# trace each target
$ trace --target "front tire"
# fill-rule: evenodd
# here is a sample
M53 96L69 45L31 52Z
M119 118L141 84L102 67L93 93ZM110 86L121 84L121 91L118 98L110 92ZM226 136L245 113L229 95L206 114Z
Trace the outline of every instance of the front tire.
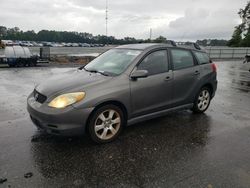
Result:
M122 110L117 106L110 104L111 105L106 105L101 107L96 110L90 119L88 127L89 129L89 133L92 140L97 143L106 143L110 142L114 140L118 137L121 132L125 122L124 118L124 114Z
M194 104L192 111L195 113L201 113L205 112L208 108L210 104L211 98L211 90L207 87L203 87L199 92L195 99Z

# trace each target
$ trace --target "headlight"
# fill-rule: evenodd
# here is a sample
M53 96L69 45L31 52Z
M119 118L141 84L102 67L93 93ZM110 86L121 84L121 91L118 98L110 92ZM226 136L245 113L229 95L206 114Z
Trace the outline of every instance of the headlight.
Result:
M85 95L85 92L74 92L76 93L71 93L63 94L59 96L58 96L51 101L48 105L49 106L55 108L64 108L70 105L80 101L84 99Z

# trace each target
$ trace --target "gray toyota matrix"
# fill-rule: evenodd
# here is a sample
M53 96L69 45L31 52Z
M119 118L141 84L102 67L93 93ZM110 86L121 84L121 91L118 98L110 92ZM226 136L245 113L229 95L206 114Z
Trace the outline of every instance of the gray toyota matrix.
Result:
M29 96L27 102L27 109L34 124L39 128L51 134L62 135L76 135L88 133L95 142L102 143L109 142L115 139L121 132L124 126L129 125L167 114L176 110L189 109L196 113L202 113L207 110L217 88L216 67L214 63L212 63L207 54L195 45L193 49L166 44L135 44L116 47L102 54L85 66L78 69L47 80L43 83L35 87L34 91Z

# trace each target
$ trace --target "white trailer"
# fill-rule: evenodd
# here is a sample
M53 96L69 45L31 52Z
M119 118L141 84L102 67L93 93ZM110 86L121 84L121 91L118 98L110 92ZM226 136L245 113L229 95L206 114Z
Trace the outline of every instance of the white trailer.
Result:
M29 48L20 46L6 46L4 50L4 57L2 61L2 63L6 63L11 67L29 66L36 66L39 57L38 55L34 55L30 52Z

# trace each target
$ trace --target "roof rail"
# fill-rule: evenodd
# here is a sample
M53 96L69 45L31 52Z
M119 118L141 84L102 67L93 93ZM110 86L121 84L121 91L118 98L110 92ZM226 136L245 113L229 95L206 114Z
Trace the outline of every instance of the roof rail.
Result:
M164 43L169 44L173 46L177 46L176 42L172 40L168 40Z
M190 42L177 42L177 46L181 47L194 49L201 50L203 49L196 43Z

